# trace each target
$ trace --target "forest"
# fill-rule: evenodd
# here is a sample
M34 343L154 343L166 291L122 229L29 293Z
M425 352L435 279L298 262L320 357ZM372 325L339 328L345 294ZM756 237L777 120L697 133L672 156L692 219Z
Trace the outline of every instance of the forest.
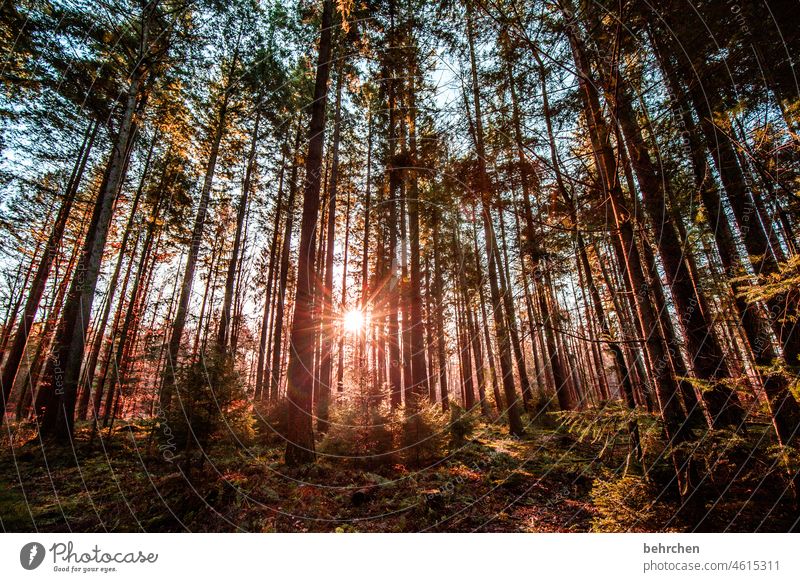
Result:
M5 532L783 532L800 531L800 83L794 67L800 55L800 10L793 0L171 0L0 0L0 524Z

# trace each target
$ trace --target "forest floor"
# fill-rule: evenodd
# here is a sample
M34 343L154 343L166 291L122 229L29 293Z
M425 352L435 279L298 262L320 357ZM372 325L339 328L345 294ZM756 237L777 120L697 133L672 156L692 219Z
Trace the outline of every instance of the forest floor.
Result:
M658 483L660 478L669 481L654 468L646 481L625 465L625 455L608 454L597 444L581 442L560 428L531 427L522 439L510 437L504 427L481 422L469 436L434 459L407 464L385 462L373 467L358 466L348 459L322 456L316 464L290 469L282 462L283 448L274 444L209 449L190 467L158 449L150 423L119 424L112 435L91 439L90 428L81 424L77 430L74 449L43 452L37 438L16 427L17 445L11 449L6 432L0 453L0 521L4 531L148 531L407 532L427 531L484 532L687 531L788 531L797 515L787 496L774 495L775 483L754 480L714 485L703 500L706 518L691 528L678 514L678 499ZM622 463L610 468L609 459ZM722 489L726 495L714 497Z

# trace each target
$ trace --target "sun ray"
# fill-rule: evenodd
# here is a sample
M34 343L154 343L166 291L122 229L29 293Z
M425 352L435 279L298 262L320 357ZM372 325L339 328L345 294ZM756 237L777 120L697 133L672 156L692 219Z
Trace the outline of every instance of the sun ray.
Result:
M343 319L343 327L345 332L353 334L358 333L361 331L364 325L364 316L363 311L356 309L345 312Z

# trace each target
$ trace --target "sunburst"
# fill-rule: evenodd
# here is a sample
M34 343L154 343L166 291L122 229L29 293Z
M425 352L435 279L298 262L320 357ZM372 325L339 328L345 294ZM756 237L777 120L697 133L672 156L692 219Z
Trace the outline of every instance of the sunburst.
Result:
M363 329L365 320L363 312L361 310L356 309L345 312L343 319L343 327L345 332L353 334L358 333Z

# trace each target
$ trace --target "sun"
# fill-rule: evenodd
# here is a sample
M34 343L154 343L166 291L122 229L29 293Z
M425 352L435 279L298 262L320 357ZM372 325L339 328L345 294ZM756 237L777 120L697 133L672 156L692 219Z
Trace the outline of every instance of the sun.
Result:
M348 333L357 333L361 331L364 325L364 314L358 308L344 313L343 322L344 331Z

